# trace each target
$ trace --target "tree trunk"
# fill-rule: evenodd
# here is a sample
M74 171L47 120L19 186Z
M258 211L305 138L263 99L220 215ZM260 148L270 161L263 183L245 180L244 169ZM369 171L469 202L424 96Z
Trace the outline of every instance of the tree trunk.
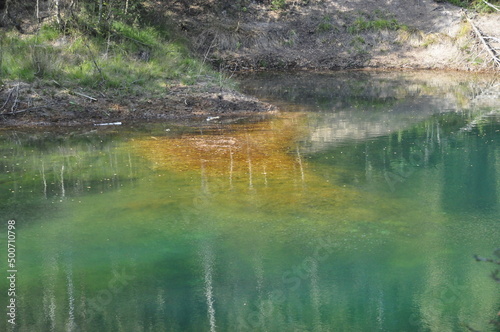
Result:
M36 0L36 18L38 23L40 23L39 7L39 0Z
M99 0L99 4L98 17L98 23L100 26L101 22L101 21L103 13L103 0Z
M8 16L9 6L10 0L0 0L0 10L5 9L4 18Z
M55 0L55 4L56 18L58 25L61 26L61 21L60 4L60 0Z

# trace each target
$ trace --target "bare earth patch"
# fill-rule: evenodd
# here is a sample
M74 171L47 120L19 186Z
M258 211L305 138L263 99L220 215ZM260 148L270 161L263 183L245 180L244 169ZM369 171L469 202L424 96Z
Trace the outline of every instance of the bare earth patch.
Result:
M108 95L95 92L65 90L58 87L45 86L36 89L31 84L11 82L0 88L0 126L6 127L10 126L71 125L86 125L110 123L120 121L206 121L217 120L218 122L233 121L243 118L272 115L277 111L277 107L231 90L208 89L195 86L180 86L172 87L163 96L150 98L140 98Z

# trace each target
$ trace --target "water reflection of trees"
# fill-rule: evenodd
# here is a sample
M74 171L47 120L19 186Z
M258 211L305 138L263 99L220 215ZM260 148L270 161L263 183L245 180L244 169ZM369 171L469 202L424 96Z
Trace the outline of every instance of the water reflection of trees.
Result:
M387 110L406 100L407 104L418 107L422 102L442 109L470 107L471 102L481 102L484 107L484 97L493 93L498 97L498 91L494 89L498 84L495 78L486 75L473 77L457 73L415 72L377 72L349 71L332 73L297 73L293 75L276 73L251 75L242 78L242 88L247 92L281 105L284 110L321 111L333 112L341 110L349 110L364 109L368 111ZM446 105L431 105L436 102L447 102Z
M32 262L41 261L22 273L27 279L21 296L23 301L42 305L40 310L29 307L20 308L20 330L112 330L116 328L186 331L192 330L259 331L326 330L333 327L340 330L414 330L424 326L438 330L456 330L460 324L447 313L457 310L466 317L469 310L455 293L474 298L477 288L468 288L480 280L469 265L443 264L443 258L452 243L445 235L450 226L444 222L424 232L428 224L419 219L435 212L433 206L409 221L415 232L405 229L409 237L423 232L425 240L412 242L405 237L402 245L387 244L398 228L395 221L387 228L389 213L405 219L416 212L410 205L399 206L380 200L380 215L364 214L360 207L348 209L346 205L368 205L366 192L388 183L385 174L392 173L396 179L394 196L412 196L411 186L447 196L447 191L440 186L451 180L458 191L457 203L442 201L446 210L452 212L473 194L458 190L467 186L479 192L480 202L491 196L481 208L491 206L497 196L498 181L494 174L498 169L498 123L476 124L466 131L468 120L458 113L428 119L408 130L398 130L377 138L324 145L322 149L310 150L293 142L300 136L294 128L295 120L259 125L261 130L233 133L232 139L217 133L187 136L188 140L156 137L138 140L133 145L159 167L161 177L148 178L112 207L107 204L117 196L89 198L96 211L75 208L72 221L45 227L45 232L34 230L45 237L42 253L33 253ZM42 196L44 171L47 184L47 199L77 195L88 186L97 186L97 190L116 189L133 178L142 176L140 161L111 141L95 139L90 142L59 142L40 151L11 141L2 146L11 158L1 166L16 174L19 196L30 188ZM110 281L123 273L120 264L127 264L128 287L110 289ZM486 317L497 302L493 291L480 302ZM428 245L433 264L421 267L421 243ZM380 267L393 267L396 275L386 276ZM323 259L317 258L318 240L327 241L321 248ZM479 168L470 169L464 161L483 163ZM173 176L174 172L188 175L189 181ZM219 150L228 144L234 149L234 153ZM475 199L468 209L480 208ZM271 134L273 129L284 129L278 134ZM93 165L91 171L81 164ZM492 185L482 186L488 178Z
M431 168L436 166L439 160L440 147L446 131L442 126L443 119L429 119L409 130L398 130L387 135L371 139L346 141L339 144L335 142L329 144L325 142L319 152L315 152L314 144L312 150L307 150L312 161L327 165L331 165L345 170L342 182L346 184L360 186L369 186L372 181L387 181L385 174L391 173L394 180L401 182L418 168ZM328 173L328 167L323 169Z
M441 199L444 209L451 212L462 211L469 211L484 212L498 209L498 190L499 186L497 175L500 171L498 160L500 134L498 121L488 123L480 123L468 131L460 133L447 142L447 152L442 155L443 169L443 190Z
M496 175L499 171L498 161L498 119L494 117L486 117L485 123L478 122L471 126L467 114L451 113L428 119L408 130L399 130L388 135L368 140L347 140L342 143L332 142L324 142L320 144L306 142L309 161L330 167L318 168L325 178L345 184L361 187L373 187L382 188L381 183L386 183L386 190L407 188L415 183L411 180L428 170L439 175L438 179L432 179L432 186L438 185L442 187L441 200L444 208L449 211L486 210L498 207L498 180ZM343 170L339 176L338 169Z
M2 213L12 218L22 216L30 219L34 210L44 210L43 206L49 207L53 201L71 197L77 197L85 193L97 193L120 188L124 183L128 183L137 177L141 169L132 160L131 153L119 150L116 133L77 133L69 134L65 132L60 133L35 131L15 132L5 132L0 138L0 152L3 157L0 161L0 168L2 172L0 176L1 188L0 193Z

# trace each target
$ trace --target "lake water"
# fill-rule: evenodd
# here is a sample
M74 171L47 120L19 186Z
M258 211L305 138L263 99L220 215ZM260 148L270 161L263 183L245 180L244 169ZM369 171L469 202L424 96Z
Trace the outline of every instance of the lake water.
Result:
M475 261L473 254L491 258L500 238L500 119L499 82L492 77L433 73L340 72L334 73L259 74L240 77L242 90L279 105L283 112L272 119L223 123L202 121L191 126L157 124L53 130L5 130L0 132L0 197L1 299L4 313L0 323L0 331L449 331L466 331L468 327L488 332L500 306L499 286L490 276L496 265ZM8 224L12 243L16 250L8 250ZM16 258L13 266L7 266L7 257ZM15 326L9 322L15 312ZM13 298L15 310L8 308Z

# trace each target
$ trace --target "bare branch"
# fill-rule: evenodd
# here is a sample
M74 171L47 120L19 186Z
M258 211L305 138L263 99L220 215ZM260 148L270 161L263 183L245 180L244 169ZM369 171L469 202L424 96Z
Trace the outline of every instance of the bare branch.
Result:
M484 0L482 1L489 6L497 11L500 11L500 7L494 5Z

